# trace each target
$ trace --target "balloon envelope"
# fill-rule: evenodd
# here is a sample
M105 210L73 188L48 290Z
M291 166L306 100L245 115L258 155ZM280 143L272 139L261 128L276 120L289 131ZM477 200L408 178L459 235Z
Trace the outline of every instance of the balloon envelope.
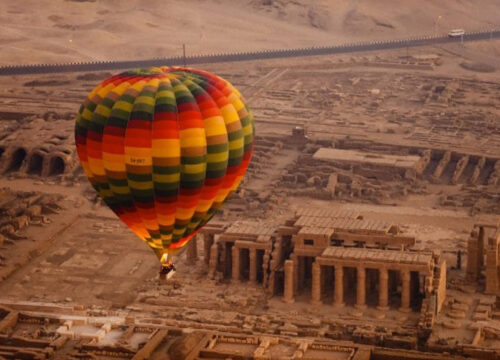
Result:
M216 213L227 198L239 185L248 166L253 149L254 137L254 127L252 115L240 93L227 81L211 73L191 68L167 67L156 67L125 72L107 79L92 90L80 108L75 124L75 141L80 162L89 180L104 201L135 234L149 245L160 259L164 254L177 253Z

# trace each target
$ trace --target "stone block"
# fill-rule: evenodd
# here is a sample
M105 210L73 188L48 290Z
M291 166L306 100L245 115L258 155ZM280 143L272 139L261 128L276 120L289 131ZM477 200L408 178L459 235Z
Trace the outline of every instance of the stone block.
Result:
M25 214L31 218L32 217L40 216L42 213L42 207L39 205L33 205L26 209L26 210Z
M488 314L489 313L483 312L475 312L472 316L472 320L475 321L485 321L489 319Z
M16 230L22 229L28 226L29 224L29 217L26 215L22 215L13 219L11 223L13 223L12 224Z
M0 227L0 234L7 236L11 235L15 233L15 229L13 225L9 224L7 225L3 225L5 226Z

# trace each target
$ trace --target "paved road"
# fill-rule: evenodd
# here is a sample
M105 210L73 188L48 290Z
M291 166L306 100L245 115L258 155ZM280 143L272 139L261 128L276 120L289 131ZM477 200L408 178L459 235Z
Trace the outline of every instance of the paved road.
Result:
M446 36L426 36L397 40L366 42L320 47L275 50L207 55L197 55L186 57L185 61L188 65L227 62L270 59L294 57L349 53L422 46L461 42L462 38L450 38ZM170 58L158 58L145 60L90 62L59 64L43 64L8 66L0 67L0 76L13 75L38 74L73 72L78 72L143 68L154 66L163 66L184 65L184 57L172 57ZM463 37L463 41L473 41L500 38L500 30L496 29L466 33Z

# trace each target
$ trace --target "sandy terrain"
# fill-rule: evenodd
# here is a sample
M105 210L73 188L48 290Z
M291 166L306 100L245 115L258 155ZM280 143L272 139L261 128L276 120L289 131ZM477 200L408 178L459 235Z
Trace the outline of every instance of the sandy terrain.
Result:
M358 212L365 220L398 224L403 236L416 237L410 251L440 254L447 263L449 297L437 319L429 344L469 345L475 340L477 307L493 306L494 296L483 295L484 282L466 282L467 244L474 223L498 224L500 213L500 108L498 96L500 89L499 41L493 41L358 54L206 65L202 67L228 79L245 95L254 113L258 137L253 160L241 189L213 221L229 224L245 219L281 225L302 207ZM284 304L282 295L273 296L262 286L233 280L219 271L214 278L209 277L203 240L198 238L198 261L190 264L183 255L176 260L178 270L171 282L158 282L156 257L95 197L76 160L72 132L76 109L94 84L110 74L106 72L5 77L0 92L0 219L4 241L0 249L0 304L56 309L55 312L82 311L89 316L132 317L136 322L161 326L261 336L275 334L302 339L334 339L364 342L363 334L415 343L422 316L419 310L403 314L392 302L390 310L356 309L353 295L344 309L333 308L333 283L329 286L322 303L311 307L311 294L306 289L297 294L294 304ZM64 1L0 1L0 64L82 61L180 55L185 42L189 54L316 45L447 32L450 28L480 29L495 25L499 1L342 1L220 0L192 1L128 0ZM322 148L361 154L373 159L418 159L424 164L419 172L352 161L316 160L313 155ZM221 343L216 350L252 355L257 346ZM278 343L268 348L268 356L287 356L290 348ZM491 336L475 345L500 350L499 339ZM149 336L139 333L128 341L136 351ZM492 65L492 72L478 72L462 63ZM116 343L114 328L99 345ZM304 128L307 138L290 136L296 126ZM339 176L333 191L327 189L331 173ZM462 269L455 269L458 249L463 256ZM377 295L367 294L369 305L377 304ZM498 323L488 314L484 320L494 328ZM90 325L77 325L74 330L88 331ZM42 201L46 194L52 197L48 205ZM36 151L43 147L44 161Z
M375 2L367 0L320 1L248 0L171 1L155 0L99 0L95 1L33 0L21 1L5 0L0 3L0 44L2 55L0 65L24 63L58 63L78 61L145 58L177 56L182 54L182 44L186 43L187 53L213 53L337 44L362 40L404 38L412 35L441 34L458 27L473 30L493 27L498 20L498 4L497 0L465 1L458 2L450 1L438 2L427 0L417 2L384 0Z

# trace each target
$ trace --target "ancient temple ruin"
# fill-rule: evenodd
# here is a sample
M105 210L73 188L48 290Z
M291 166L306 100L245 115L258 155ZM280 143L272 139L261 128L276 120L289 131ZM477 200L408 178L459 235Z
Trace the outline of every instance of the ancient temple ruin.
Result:
M468 241L468 251L467 274L468 279L475 282L484 277L485 289L485 293L490 294L497 294L500 289L500 225L496 224L491 224L480 223L475 224Z
M414 250L415 239L401 233L397 225L380 221L366 220L357 212L349 211L321 210L304 208L297 211L295 215L283 224L261 223L253 221L239 221L225 228L221 223L202 230L209 269L209 276L213 277L217 274L233 281L248 281L262 285L270 295L282 297L284 302L308 301L314 304L330 304L335 307L350 306L362 309L372 307L382 310L396 308L403 312L420 311L424 308L436 314L442 307L446 292L446 262L436 253ZM190 255L194 259L195 252Z

